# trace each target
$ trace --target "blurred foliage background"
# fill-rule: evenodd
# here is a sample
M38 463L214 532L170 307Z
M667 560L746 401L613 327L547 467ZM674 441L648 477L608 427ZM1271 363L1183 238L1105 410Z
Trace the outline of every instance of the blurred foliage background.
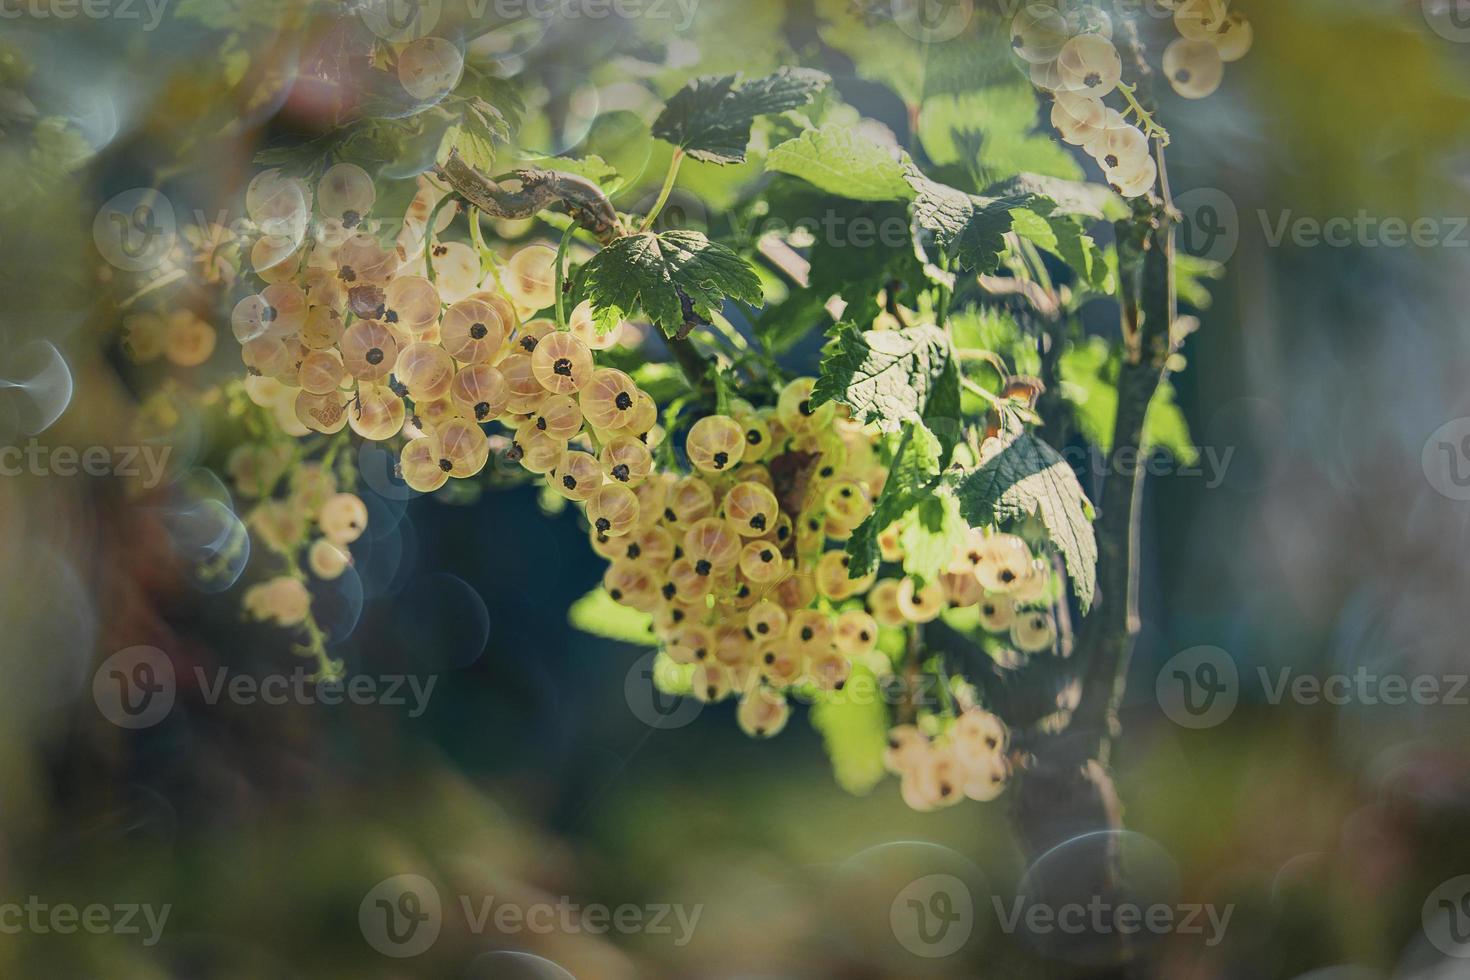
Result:
M171 903L173 912L157 946L126 935L6 935L0 942L0 975L62 978L519 977L638 978L1070 977L1088 970L1045 959L1000 928L990 897L1009 900L1022 874L1002 802L921 816L905 809L891 781L863 799L843 793L804 717L770 745L746 741L718 706L678 731L653 731L630 712L623 684L641 651L572 631L565 610L599 575L572 517L544 519L530 491L488 495L467 504L376 502L365 558L363 621L337 649L351 672L438 674L438 689L420 718L394 707L210 705L186 682L166 723L133 733L107 723L91 699L92 670L108 654L141 643L165 648L178 664L261 673L296 666L278 633L240 622L236 597L195 587L169 487L138 496L109 480L22 476L0 479L0 787L0 901ZM1176 473L1153 480L1147 506L1144 623L1116 765L1128 823L1187 900L1236 906L1222 943L1178 934L1147 947L1140 975L1174 977L1457 977L1421 934L1420 904L1439 882L1470 870L1467 708L1269 705L1255 670L1464 673L1467 507L1434 491L1419 462L1427 435L1470 410L1466 237L1439 247L1310 247L1270 241L1280 216L1456 219L1465 214L1470 48L1433 30L1432 3L1381 0L1241 1L1255 25L1256 48L1206 104L1165 102L1175 196L1214 187L1234 204L1236 246L1175 388L1198 445L1232 457L1220 484ZM128 445L143 398L166 378L140 375L119 352L112 271L93 245L92 221L102 203L127 189L164 184L179 215L236 209L257 149L319 132L342 93L312 68L347 12L281 1L173 0L158 21L56 17L59 2L40 1L0 26L0 378L0 427L8 443L28 438L52 344L75 380L69 404L41 438L50 445ZM699 0L691 17L535 20L494 40L507 73L535 77L524 145L602 155L627 178L616 203L647 205L668 161L634 136L659 98L696 73L764 70L801 59L830 69L845 100L906 138L922 81L878 14L833 3ZM399 962L363 941L358 904L381 879L410 872L431 878L445 897L702 906L689 944L662 935L472 934L454 913L430 953ZM1174 653L1202 643L1227 648L1247 679L1241 706L1223 726L1194 733L1173 726L1154 701L1155 674ZM924 960L895 940L889 906L908 881L943 872L972 883L978 926L959 954ZM760 163L728 168L685 166L682 207L718 216ZM225 330L219 351L181 385L239 373ZM173 463L206 458L229 435L199 426Z

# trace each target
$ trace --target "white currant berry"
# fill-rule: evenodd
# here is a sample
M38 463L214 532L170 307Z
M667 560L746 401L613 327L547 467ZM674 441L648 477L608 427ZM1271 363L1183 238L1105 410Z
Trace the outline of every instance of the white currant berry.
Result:
M430 258L434 274L434 281L444 303L455 304L477 292L482 276L480 254L471 246L462 242L439 242L434 243L430 249Z
M977 708L973 708L962 713L951 728L948 734L955 751L966 768L974 768L1003 753L1007 746L1008 734L1005 726L995 715Z
M937 618L946 606L945 588L937 581L931 581L920 587L913 578L906 577L899 584L895 597L896 606L906 621L916 623L927 623Z
M1220 51L1216 46L1205 40L1176 39L1165 50L1163 57L1163 71L1176 93L1187 99L1202 99L1214 93L1223 81L1224 65Z
M330 167L322 176L317 184L316 205L319 212L324 218L334 218L342 222L345 228L353 228L368 214L376 200L376 192L371 176L358 165L348 162L342 162Z
M1033 85L1041 91L1053 93L1063 90L1065 84L1061 76L1060 69L1056 61L1052 60L1029 65L1029 76Z
M1050 613L1043 611L1020 612L1011 627L1011 641L1021 651L1027 653L1036 653L1050 650L1056 639L1056 626Z
M1228 0L1184 0L1175 8L1174 25L1184 39L1195 41L1207 41L1216 34L1227 21L1229 4Z
M1144 195L1153 187L1158 175L1157 165L1152 157L1145 157L1114 171L1105 171L1110 185L1116 192L1125 197L1132 198Z
M454 90L458 84L464 68L464 57L458 48L447 39L431 36L412 41L400 52L398 64L398 77L406 92L413 98L421 102L438 102Z
M879 626L873 616L860 609L849 609L839 614L833 627L833 643L836 648L850 657L861 656L870 652L877 646Z
M407 440L400 454L399 469L404 482L413 490L423 493L430 493L441 488L447 481L450 475L439 464L440 454L436 440L432 437Z
M1103 132L1108 119L1108 109L1099 98L1064 91L1058 92L1051 111L1052 125L1064 141L1072 145L1083 145Z
M1059 73L1066 90L1100 98L1113 91L1121 79L1122 69L1121 58L1111 41L1101 35L1085 34L1071 38L1062 49L1057 58Z
M1105 170L1112 171L1120 170L1131 171L1140 165L1139 161L1148 157L1150 150L1149 140L1139 128L1131 125L1112 129L1106 133L1099 147L1100 152L1099 161Z
M962 791L968 799L978 802L989 802L999 797L1005 788L1010 776L1010 764L1003 755L995 755L982 760L973 767L966 768Z
M292 389L297 391L294 407L295 418L304 426L310 430L326 434L335 434L347 426L347 400L342 393L336 392L320 395L314 395L301 389Z
M308 552L308 565L316 576L325 580L332 580L340 577L351 562L350 552L345 548L323 537L314 542Z
M1011 29L1011 46L1014 52L1025 61L1035 64L1053 61L1072 34L1072 30L1055 6L1044 3L1030 3L1013 18Z
M989 592L1008 593L1017 585L1029 566L1031 559L1030 551L1022 539L1013 535L997 534L984 539L980 549L981 560L974 566L975 574L980 584Z
M347 409L348 423L355 433L370 441L382 441L391 438L402 429L406 414L404 401L390 387L370 382L361 382L357 387L356 399Z
M790 709L785 697L778 693L758 686L743 696L736 711L737 722L742 731L750 737L759 738L773 737L783 729L790 715Z
M333 543L344 546L358 539L367 527L368 511L360 497L351 493L337 493L327 500L318 514L318 523L324 536Z
M978 605L980 624L987 631L993 633L1007 633L1016 617L1015 604L1009 596L988 596L980 601Z
M1238 11L1231 11L1217 31L1207 39L1216 47L1223 61L1227 63L1238 61L1248 53L1253 44L1253 29L1245 15Z

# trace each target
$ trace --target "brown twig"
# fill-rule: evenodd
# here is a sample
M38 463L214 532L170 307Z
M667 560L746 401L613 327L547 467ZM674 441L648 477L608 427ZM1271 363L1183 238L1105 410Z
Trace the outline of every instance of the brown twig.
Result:
M569 215L603 245L626 233L618 213L602 190L593 182L577 175L551 170L517 170L510 176L520 187L512 188L481 173L462 158L454 149L436 172L460 197L487 214L504 219L526 219L559 204L565 207ZM686 314L686 325L679 335L665 341L692 388L703 396L713 396L713 386L708 377L708 363L686 337L695 324Z
M1165 207L1148 207L1149 224L1142 238L1133 329L1124 322L1124 352L1118 380L1118 407L1097 527L1099 551L1097 603L1082 624L1078 650L1085 673L1083 695L1073 725L1097 743L1099 757L1105 761L1110 740L1115 734L1128 664L1139 625L1137 603L1143 476L1140 464L1144 425L1150 401L1167 375L1167 360L1174 347L1173 321L1176 315L1173 218Z
M518 189L508 188L481 173L465 161L456 150L452 150L445 162L436 171L463 199L491 216L509 219L525 219L561 203L576 221L604 244L625 232L618 214L608 198L596 184L577 175L551 170L517 170L511 178L520 185Z

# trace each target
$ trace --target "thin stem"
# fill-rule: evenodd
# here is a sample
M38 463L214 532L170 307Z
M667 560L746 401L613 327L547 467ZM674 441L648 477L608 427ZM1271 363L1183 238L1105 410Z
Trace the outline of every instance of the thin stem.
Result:
M897 720L901 723L912 723L917 715L917 706L918 680L921 675L920 663L923 647L923 624L913 623L908 627L904 669L906 695L900 705Z
M424 230L424 251L426 276L432 283L435 279L435 273L432 266L432 255L434 244L435 227L438 213L447 205L455 200L452 195L446 193L436 204L427 217ZM472 226L472 236L474 231Z
M980 397L993 407L999 407L1004 404L1004 400L990 392L980 385L967 378L961 377L961 383L964 389Z
M708 374L708 363L698 352L691 341L687 338L669 337L665 341L691 388L701 395L713 396L714 392L713 385Z
M737 353L749 353L751 349L749 344L746 340L722 314L717 311L712 311L711 323L721 335Z
M658 197L650 211L645 217L639 227L639 233L648 231L669 199L675 184L685 154L683 149L675 149L671 158L670 164Z
M1006 380L1012 375L1003 358L997 353L989 350L969 349L958 349L953 353L962 361L976 361L985 363L992 367L1002 382Z
M570 223L564 232L557 251L555 262L555 309L556 321L558 330L567 330L565 307L564 269L567 254L574 234L578 226Z
M1146 136L1152 139L1158 139L1162 146L1170 145L1171 137L1167 130L1155 122L1152 115L1139 101L1136 97L1137 86L1119 82L1117 87L1129 105L1129 110L1137 116Z
M150 293L178 281L186 275L186 269L177 268L154 280L126 298L119 303L119 308L126 309L138 300Z
M479 208L471 206L469 210L470 229L471 239L480 256L482 269L488 269L500 296L514 307L514 300L504 286L500 273L496 255L484 240L481 224L481 212Z
M936 325L943 329L949 330L947 323L950 303L953 292L952 286L941 283L937 286L938 292L936 307ZM947 257L941 248L938 255L938 266L947 273L951 271Z
M1038 250L1034 243L1017 235L1016 239L1029 275L1042 287L1055 304L1056 292L1052 279Z

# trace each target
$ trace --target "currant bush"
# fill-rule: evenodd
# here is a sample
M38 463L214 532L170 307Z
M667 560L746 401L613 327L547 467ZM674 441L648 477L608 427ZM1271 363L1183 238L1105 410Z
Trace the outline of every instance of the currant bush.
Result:
M828 82L818 71L784 69L710 111L757 105L710 126L725 139L760 124L773 189L751 189L755 211L798 208L802 192L902 213L902 248L838 250L803 231L773 236L790 255L769 264L795 286L764 283L747 255L685 228L656 232L667 193L644 216L622 214L599 186L600 160L569 160L566 171L491 168L505 134L486 110L499 85L474 47L427 35L378 49L401 120L459 114L461 133L416 164L371 155L403 136L381 118L322 152L266 160L243 194L248 222L226 265L228 337L218 338L200 304L128 312L124 348L136 362L202 368L233 337L241 358L225 397L249 436L223 463L252 536L274 565L244 591L246 615L292 631L326 676L338 671L313 611L313 591L353 573L353 551L371 520L361 454L391 461L392 491L467 500L483 486L533 485L546 512L575 514L605 568L591 599L658 647L659 684L708 704L731 702L736 725L753 738L777 737L799 703L866 719L871 769L897 774L901 798L919 811L994 798L1030 760L1037 723L1008 715L1002 692L965 679L1071 654L1071 613L1086 614L1097 572L1090 506L1074 475L1032 430L1046 426L1038 394L1069 398L1074 378L1033 379L1039 352L1061 343L1063 360L1087 343L1079 307L1123 290L1123 243L1090 237L1086 222L1167 215L1166 132L1155 120L1136 29L1094 4L1030 2L1012 18L987 21L983 41L1004 66L1019 58L1017 146L1033 144L1034 115L1099 167L1108 186L1006 171L1026 186L1001 192L987 161L961 190L919 172L943 112L916 118L924 155L908 151L814 97ZM1208 96L1253 43L1251 24L1222 2L1176 2L1160 75L1183 98ZM683 165L717 167L745 158L686 119L673 99L651 133L676 147L664 189L671 192ZM756 307L786 288L797 326L830 317L819 369L793 373L785 351ZM925 637L962 635L983 662L960 663ZM850 133L872 135L878 152L863 156ZM1063 334L1039 341L1040 321L1063 324ZM1062 474L1041 491L1028 484L1035 473ZM938 704L920 698L925 682L938 683Z

